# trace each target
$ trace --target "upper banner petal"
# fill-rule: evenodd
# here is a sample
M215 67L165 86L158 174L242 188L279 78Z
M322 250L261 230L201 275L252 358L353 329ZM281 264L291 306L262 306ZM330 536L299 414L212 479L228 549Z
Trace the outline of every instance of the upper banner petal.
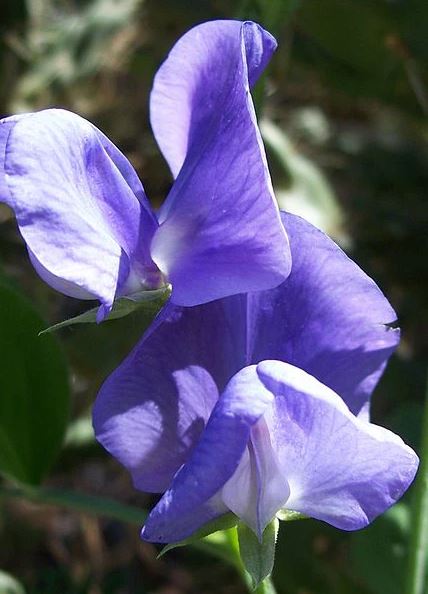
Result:
M399 341L399 331L386 326L396 320L396 314L376 284L327 236L309 223L294 215L282 213L282 218L290 239L293 266L291 274L283 284L274 290L252 294L248 298L248 330L249 358L253 363L266 359L275 359L285 361L303 369L331 388L342 397L354 414L367 412L368 401L389 357Z
M398 436L387 430L355 417L336 393L302 370L279 361L264 361L257 366L257 373L267 388L275 394L274 413L270 423L270 433L281 469L290 487L290 496L286 504L287 508L327 522L340 529L353 530L362 528L387 509L401 497L414 478L418 464L418 457Z
M131 265L143 268L153 266L149 253L150 242L157 225L136 175L125 158L99 130L82 118L67 111L53 109L27 115L18 120L10 129L5 147L4 176L8 191L0 197L14 209L20 231L32 255L36 268L44 279L59 279L59 283L52 285L68 294L79 293L98 298L107 306L111 305L115 295L126 281ZM65 281L61 290L61 280Z
M249 77L255 80L276 46L273 38L255 23L212 21L194 28L177 43L156 77L151 103L153 127L160 144L178 177L159 214L160 226L153 239L152 256L157 265L168 277L173 287L173 299L176 304L189 306L210 301L228 295L277 286L288 275L290 268L289 246L274 197L265 154L249 90Z
M179 39L156 74L150 99L150 115L152 128L159 146L172 171L174 178L178 175L186 157L187 151L200 132L199 127L207 126L220 115L214 112L221 95L228 90L228 78L230 74L227 70L236 68L241 51L248 70L242 74L249 79L249 85L253 86L270 59L277 46L275 39L269 33L253 23L229 20L218 20L196 26ZM241 42L241 29L243 37Z
M204 431L188 460L176 475L171 486L149 516L142 533L143 538L155 542L172 542L181 540L189 536L201 526L200 521L211 515L210 519L225 512L227 508L218 504L214 506L212 502L218 502L218 492L237 469L250 437L251 428L260 418L272 402L273 396L256 378L255 366L245 368L233 377L215 406Z

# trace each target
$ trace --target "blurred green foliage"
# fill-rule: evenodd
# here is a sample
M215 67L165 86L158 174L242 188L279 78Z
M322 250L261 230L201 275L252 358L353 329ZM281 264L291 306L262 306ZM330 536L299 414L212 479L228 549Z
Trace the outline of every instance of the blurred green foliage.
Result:
M25 594L25 590L17 580L5 572L0 571L0 591L3 594Z
M38 484L46 474L57 457L63 441L68 420L69 406L68 372L63 354L56 341L49 335L40 340L37 335L44 323L34 309L21 295L3 283L0 283L0 358L2 365L0 379L0 473L5 473L9 477L25 483Z
M279 39L278 51L254 94L263 125L274 185L280 203L326 229L376 279L397 309L403 340L374 396L374 421L390 427L417 449L428 352L428 212L426 199L428 183L428 43L428 2L418 0L3 0L0 21L0 111L5 114L57 105L71 109L94 121L131 159L156 207L169 191L171 180L149 128L148 99L153 75L173 43L192 25L213 18L255 18ZM1 503L0 513L0 565L20 579L30 594L95 594L238 593L246 591L232 567L191 548L178 548L157 560L155 547L138 542L137 531L112 520L96 520L17 502ZM274 578L279 594L394 594L403 591L408 545L410 495L366 530L350 535L315 521L281 524ZM86 417L100 383L131 349L151 319L141 310L131 316L94 327L82 325L61 330L60 337L70 365L72 384L72 420L78 420L48 481L55 486L86 491L147 507L153 499L134 492L125 473L94 444ZM88 305L58 295L42 284L31 267L9 210L1 209L0 260L6 273L50 323L80 314ZM49 447L49 422L40 427L35 414L28 434L41 441L24 441L28 461L37 459L37 447L47 447L53 457L63 436L63 425ZM42 322L31 322L23 332L33 333L20 341L34 362L43 357L47 337L36 338ZM46 406L45 419L54 414L59 402L47 397L55 389L53 378L41 396ZM24 300L17 294L9 310L16 315ZM19 424L22 435L30 418L7 420ZM30 479L39 479L47 469L41 463Z

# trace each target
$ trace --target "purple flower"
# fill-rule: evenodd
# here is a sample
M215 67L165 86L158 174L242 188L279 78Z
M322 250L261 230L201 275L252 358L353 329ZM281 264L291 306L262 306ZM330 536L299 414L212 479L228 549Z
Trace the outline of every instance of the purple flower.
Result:
M70 296L101 300L100 320L111 310L115 297L170 283L173 288L172 301L178 305L189 306L252 290L271 288L281 283L290 271L289 246L274 199L264 151L249 90L262 72L276 47L273 37L253 22L215 21L195 27L178 41L156 75L150 101L152 129L176 181L157 215L152 211L141 183L126 157L92 124L70 112L54 109L7 118L0 122L0 199L12 207L33 264L40 276L54 288Z
M260 536L266 524L282 509L293 510L348 531L362 528L399 499L414 478L418 463L417 456L396 434L368 422L370 395L399 339L399 331L390 327L396 315L376 284L325 235L297 216L281 215L290 240L293 265L289 278L275 289L230 297L192 308L167 307L121 366L109 377L101 389L94 408L94 425L98 441L130 471L137 489L164 494L147 520L141 536L153 542L174 542L186 538L205 523L231 510Z

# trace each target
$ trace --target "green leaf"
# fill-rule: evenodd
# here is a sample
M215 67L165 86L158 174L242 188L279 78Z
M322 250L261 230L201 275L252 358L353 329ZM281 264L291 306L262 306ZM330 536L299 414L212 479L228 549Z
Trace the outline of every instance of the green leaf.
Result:
M44 324L32 305L15 290L0 282L0 357L2 368L0 379L0 472L14 479L25 483L36 484L40 482L51 466L60 450L63 440L69 412L69 398L68 375L66 363L58 344L51 336L38 337L38 333Z
M13 577L9 574L5 572L0 570L0 594L25 594L25 591L22 585Z
M275 518L268 524L263 533L261 542L250 528L242 522L238 522L238 531L239 547L241 559L246 570L251 577L254 590L271 574L274 564L276 539L279 525L278 519Z
M211 535L214 533L234 527L238 521L237 517L232 513L228 513L206 524L200 529L196 531L193 535L184 540L166 545L160 552L159 557L163 556L164 554L173 549L187 545L195 542ZM212 544L216 544L214 540Z
M105 320L111 320L124 317L143 307L152 309L154 314L160 309L171 293L171 286L168 285L159 289L139 292L128 296L117 299L114 303L113 308ZM79 324L96 323L96 318L99 307L95 307L79 315L64 321L60 322L41 331L40 335L52 332L71 325Z

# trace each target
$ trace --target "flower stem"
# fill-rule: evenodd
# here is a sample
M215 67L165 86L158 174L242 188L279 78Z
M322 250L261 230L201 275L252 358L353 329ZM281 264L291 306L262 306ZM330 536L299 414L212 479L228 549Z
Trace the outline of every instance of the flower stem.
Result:
M254 594L277 594L272 580L270 576L266 578L265 579L254 592Z
M271 577L267 577L260 586L256 589L256 594L276 594L276 590L272 581Z
M421 460L418 475L416 480L412 514L412 521L411 538L409 554L409 560L406 589L406 594L423 594L425 590L426 562L428 543L428 380L427 382L424 416L422 428L422 440L420 456Z

